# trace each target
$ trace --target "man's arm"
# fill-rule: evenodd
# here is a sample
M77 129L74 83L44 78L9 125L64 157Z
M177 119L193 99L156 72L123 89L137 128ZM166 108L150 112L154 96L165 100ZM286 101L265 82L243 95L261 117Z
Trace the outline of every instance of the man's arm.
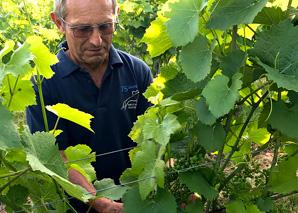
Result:
M92 205L92 208L99 212L104 213L119 213L123 212L123 205L122 203L112 202L108 199L106 198L98 198L93 203L93 200L89 200L88 205ZM78 171L74 169L70 169L68 173L69 177L69 181L74 184L79 185L86 189L89 192L95 192L96 190L94 187L92 183L88 183L87 179ZM64 162L67 162L67 158L64 152L64 150L59 150L60 153ZM94 197L97 193L93 193Z

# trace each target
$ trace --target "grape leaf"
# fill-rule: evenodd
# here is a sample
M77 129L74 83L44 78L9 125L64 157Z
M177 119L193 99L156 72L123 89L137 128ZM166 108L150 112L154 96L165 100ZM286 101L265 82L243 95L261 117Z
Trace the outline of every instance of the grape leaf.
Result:
M261 197L260 197L256 200L256 204L259 209L263 211L269 212L269 211L274 209L275 201L270 198L266 198L265 200Z
M11 57L10 61L6 64L2 64L1 68L2 70L1 74L0 75L0 81L1 83L5 75L10 74L11 74L16 77L20 76L22 77L26 75L32 71L32 69L29 63L34 57L30 51L30 45L26 43L24 43L24 44L18 47L14 52Z
M191 213L203 213L204 211L204 206L202 202L197 200L196 199L195 204L193 203L188 203L186 207L186 212Z
M161 124L153 117L149 117L143 127L143 132L145 140L146 139L151 139L151 138L162 145L166 146L169 141L171 135L181 127L180 123L177 121L177 117L175 115L171 114L166 114L162 120Z
M31 179L25 179L27 180L23 180L25 184L30 186L29 191L30 189L30 199L34 204L36 206L40 205L44 205L46 203L54 202L60 200L61 200L60 196L57 194L55 184L51 181L46 181L42 184ZM66 206L64 202L59 202L51 204L56 210L59 210L63 212L66 212ZM33 212L39 213L43 213L48 211L48 206L43 206L45 207L36 208Z
M94 133L95 132L91 129L90 122L91 124L91 119L94 118L93 116L87 113L85 113L76 109L72 108L65 104L58 103L58 104L51 106L46 106L46 109L57 115L58 117L63 118L69 120L86 128Z
M297 36L295 36L298 32L298 27L293 25L289 19L284 20L277 25L272 25L268 31L264 31L257 36L257 41L255 44L254 48L248 51L251 57L257 57L262 65L266 70L269 73L268 78L272 79L277 83L279 87L289 88L292 90L297 91L298 73L298 45L297 47L298 40Z
M153 58L162 54L167 50L172 47L172 44L166 31L166 27L165 23L168 19L162 16L158 16L151 24L149 28L146 29L146 32L144 36L141 41L147 43L148 46L147 50L150 54L152 58Z
M298 167L297 160L298 162L298 157L296 154L296 156L280 162L278 166L274 167L271 178L270 177L269 184L271 186L268 190L278 193L282 194L286 194L298 189L298 180L297 173Z
M22 80L11 75L8 75L9 79L8 83L8 78L4 78L3 83L2 96L5 97L6 101L3 101L3 104L8 105L10 101L10 103L9 109L12 111L24 111L25 107L36 104L35 92L34 91L32 82L29 80ZM12 97L11 96L9 86L10 84L13 88L16 82L17 84L15 88L15 91Z
M11 40L7 41L6 41L3 48L0 52L0 62L2 62L2 58L8 53L13 50L13 48L15 44L15 42Z
M211 113L206 104L206 99L203 97L201 97L196 103L195 108L196 106L197 117L199 118L200 122L207 125L211 125L215 123L216 119L216 117Z
M234 106L235 103L240 97L238 90L241 89L242 81L240 80L242 76L242 74L238 73L233 76L232 80L232 84L230 87L228 86L229 80L229 78L223 75L214 76L216 77L207 84L202 93L203 95L206 99L207 105L209 105L209 109L216 118L218 118L224 115L230 111Z
M262 211L260 211L256 205L252 204L247 204L245 205L247 212L248 213L262 213Z
M36 58L34 59L34 63L36 64L38 71L43 77L47 78L47 79L52 77L54 74L54 73L50 67L50 66L55 64L58 63L58 59L57 59L56 55L52 54L44 44L43 45L42 38L38 36L31 36L26 39L27 44L28 43L31 44L30 50Z
M147 213L151 213L172 212L176 212L177 205L176 204L175 199L171 193L164 189L158 188L157 191L156 199L152 201L142 201L137 187L134 187L128 191L125 195L124 204L124 213L140 213L138 212Z
M178 73L174 78L165 82L165 87L160 91L164 94L164 98L168 98L170 97L175 100L177 99L180 100L182 95L183 96L186 94L194 94L190 96L197 95L201 93L201 89L203 89L207 83L209 79L207 78L197 83L195 83L187 78L185 74L183 73Z
M27 155L27 159L33 171L40 171L50 176L58 182L58 184L62 186L70 196L73 196L85 202L93 196L84 194L88 193L85 189L78 185L72 184L68 179L67 169L65 165L59 152L58 145L55 145L55 138L52 134L44 132L37 132L31 136L29 129L25 128L21 137L24 148L24 151Z
M225 204L226 210L227 213L247 213L247 211L246 210L243 202L239 200L236 201L232 202L231 202L227 204Z
M196 172L181 172L179 173L179 177L182 183L186 184L190 190L196 192L201 195L202 195L208 199L208 200L212 200L218 195L218 191L213 188L207 181L199 171L194 171Z
M157 184L161 187L163 187L164 183L164 172L165 162L159 159L164 152L160 150L158 157L156 153L156 151L157 147L155 142L151 141L147 141L147 142L142 143L141 148L142 146L142 151L137 152L136 155L133 160L132 165L132 170L137 171L135 172L140 173L139 178L139 179L147 179L139 182L139 185L140 193L142 200L145 200L149 193L154 190L155 186L155 182L154 178L150 178L155 176Z
M238 50L232 51L225 57L222 60L220 66L221 71L222 69L222 74L227 76L230 78L232 78L234 74L236 74L243 65L244 67L246 60L246 53L239 49Z
M129 132L129 136L132 140L140 145L145 139L143 131L144 128L143 128L145 124L146 124L148 120L156 120L157 118L156 111L158 110L154 108L150 108L146 113L142 115L137 117L138 118L136 122L135 122L133 127L130 133ZM145 138L148 139L150 138Z
M283 74L276 69L273 68L259 61L258 63L266 69L267 74L266 74L268 78L269 79L275 82L276 82L277 86L281 88L286 88L284 89L292 90L296 92L298 92L298 77L287 75Z
M99 181L95 181L94 184L95 189L98 191L96 197L97 196L98 198L99 196L108 198L109 199L112 201L118 200L121 199L126 192L129 188L128 186L118 186L114 188L112 188L112 187L116 186L113 180L109 178L105 178ZM103 190L101 189L106 189L108 190L99 191L97 190ZM111 189L107 189L107 188L111 188Z
M5 160L7 160L9 162L20 162L24 164L26 164L27 160L26 162L26 154L21 150L23 149L8 149L10 150L6 150Z
M261 12L260 11L254 19L253 23L263 24L268 25L277 24L281 21L287 18L287 16L283 10L279 7L264 7Z
M283 133L290 137L293 137L298 139L298 133L297 129L298 123L298 104L294 105L291 109L288 108L284 102L280 101L273 104L273 106L272 113L269 119L269 121L272 126L272 127L276 128L282 132Z
M18 133L17 127L13 122L11 119L13 118L13 115L5 106L0 104L0 150L13 149L21 148L23 147Z
M266 4L268 0L248 0L244 1L234 0L216 0L213 4L209 11L211 14L210 18L206 25L206 29L207 28L217 29L223 31L229 29L232 25L247 24L252 23L255 17L262 9Z
M210 48L208 48L208 41L205 37L200 34L194 39L194 41L188 44L182 48L180 57L179 59L182 64L183 70L187 77L189 79L196 83L204 79L209 73L211 69L212 53L213 50L215 46L215 39L214 41Z
M7 197L13 204L18 205L22 205L27 202L27 198L29 194L29 189L21 185L12 185L14 186L10 187L8 193L6 195Z
M214 152L222 148L225 143L226 135L224 129L220 123L217 123L214 125L213 126L205 125L199 122L198 125L197 130L196 132L199 144L201 144L205 149L209 151Z
M207 4L206 0L181 0L174 3L169 4L170 11L166 12L165 15L168 18L170 18L170 20L166 22L167 26L167 32L172 43L174 47L183 46L190 42L192 42L198 33L199 25L199 13Z
M79 144L75 146L76 147L71 146L66 149L65 152L68 162L72 161L76 162L67 163L66 166L69 171L72 168L78 171L85 176L85 177L89 183L95 180L96 180L96 174L94 169L90 162L95 162L95 158L89 158L90 157L95 156L95 152L91 153L91 148L86 145L80 144ZM83 159L88 158L89 159L84 160L80 160ZM79 161L75 161L77 160L79 160Z

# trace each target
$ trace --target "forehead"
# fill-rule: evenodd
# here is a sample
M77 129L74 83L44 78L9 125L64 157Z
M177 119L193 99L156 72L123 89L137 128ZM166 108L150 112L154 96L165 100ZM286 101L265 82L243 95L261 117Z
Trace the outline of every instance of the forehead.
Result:
M113 20L114 15L116 11L113 11L112 2L111 0L67 0L66 3L67 17L66 15L67 20L71 22L73 24L97 24L99 23Z

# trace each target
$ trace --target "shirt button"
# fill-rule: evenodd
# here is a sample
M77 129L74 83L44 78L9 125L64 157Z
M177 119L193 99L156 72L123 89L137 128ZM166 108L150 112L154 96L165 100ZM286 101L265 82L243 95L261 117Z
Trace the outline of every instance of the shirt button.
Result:
M91 84L92 82L92 80L88 80L88 84Z

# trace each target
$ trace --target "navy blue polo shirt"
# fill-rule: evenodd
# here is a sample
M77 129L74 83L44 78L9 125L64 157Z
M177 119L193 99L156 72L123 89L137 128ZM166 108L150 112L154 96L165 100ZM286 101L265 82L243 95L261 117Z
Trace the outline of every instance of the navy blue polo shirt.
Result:
M64 130L57 138L57 142L60 150L64 150L69 146L74 146L78 144L86 144L97 154L106 153L130 147L137 146L131 140L128 135L138 115L142 115L150 105L142 94L152 82L152 76L149 67L142 61L124 52L117 50L112 46L109 55L109 64L102 80L101 87L97 88L88 72L83 68L76 65L65 53L61 48L69 49L65 40L60 45L60 50L58 54L59 63L51 67L55 74L51 79L44 79L42 86L45 105L54 105L58 103L64 103L79 110L95 116L91 121L91 127L95 133L94 133L72 122L60 118L58 129ZM94 165L98 179L107 178L113 178L117 183L120 176L125 169L130 167L130 163L127 150L113 154L106 155L96 158ZM38 105L28 107L26 111L27 115L27 122L32 133L38 131L44 131L44 126L37 87L34 86ZM57 118L53 113L47 111L47 116L50 130L54 128Z

